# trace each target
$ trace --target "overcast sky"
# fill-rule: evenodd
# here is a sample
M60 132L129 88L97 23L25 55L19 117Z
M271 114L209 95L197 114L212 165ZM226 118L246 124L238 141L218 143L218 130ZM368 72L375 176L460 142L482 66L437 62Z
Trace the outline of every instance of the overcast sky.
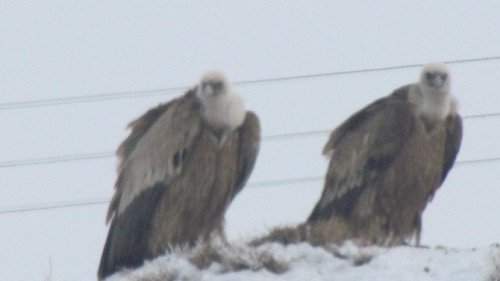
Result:
M320 195L327 163L320 153L329 131L358 109L402 85L416 81L421 68L410 65L441 61L450 61L453 94L458 98L462 115L466 117L463 145L457 161L483 160L500 157L500 16L500 1L490 1L414 1L95 1L4 1L0 3L0 186L0 277L6 280L43 280L52 267L52 280L93 280L107 231L104 221L107 203L113 192L116 160L110 155L127 135L126 124L149 108L183 93L184 87L194 85L206 70L217 69L225 71L232 82L327 73L317 77L253 83L237 83L233 86L244 98L248 108L260 116L264 138L257 164L248 186L235 199L227 215L227 232L232 239L258 234L274 226L301 222L306 218ZM424 214L423 244L457 247L485 246L499 241L500 161L457 164ZM25 160L69 156L93 159L45 164L8 167ZM64 204L95 203L91 205L14 213L5 211ZM406 66L395 69L340 74L336 72ZM497 58L463 62L480 58Z

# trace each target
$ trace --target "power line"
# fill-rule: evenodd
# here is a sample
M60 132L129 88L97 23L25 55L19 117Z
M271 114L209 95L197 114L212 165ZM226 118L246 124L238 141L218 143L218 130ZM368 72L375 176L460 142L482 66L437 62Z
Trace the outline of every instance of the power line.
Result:
M251 188L258 188L269 187L287 185L291 184L295 184L308 183L322 180L324 178L321 176L313 176L311 177L306 177L294 178L275 180L263 181L251 183L250 182L248 186Z
M90 199L70 201L59 202L35 205L23 206L0 209L0 215L38 211L56 209L77 207L109 204L110 199ZM310 183L324 180L324 176L312 176L310 177L288 178L289 179L272 180L249 183L247 188L259 188L283 186L285 185ZM456 166L495 162L500 161L500 157L494 157L490 158L466 160L456 162Z
M0 162L0 169L8 168L12 168L26 166L31 166L53 164L59 163L81 161L102 159L111 158L115 156L115 152L96 152L98 153L93 153L75 154L49 157L28 159L16 160L10 161ZM318 130L312 131L294 133L271 135L266 137L263 137L263 141L270 140L274 140L306 136L319 135L328 133L328 130Z
M23 213L30 212L47 210L67 208L80 207L85 207L95 205L100 205L109 204L110 200L106 199L89 199L85 200L81 200L61 202L42 204L27 206L14 207L10 208L5 208L0 210L0 215L7 214Z
M500 157L490 157L492 158L474 159L468 160L464 160L456 162L456 165L466 165L482 163L487 163L500 161Z
M356 74L370 72L375 72L396 70L403 69L421 67L425 65L424 63L419 63L415 64L407 64L403 65L382 67L374 68L370 68L354 70L340 71L336 71L304 75L289 76L272 78L265 79L245 80L235 82L234 84L252 84L270 82L274 82L291 80L302 79L317 78L324 77L341 75ZM482 57L478 58L455 60L445 61L442 63L449 64L457 64L479 62L486 61L499 60L500 56L493 56L489 57Z
M91 160L109 158L113 157L115 153L106 152L101 153L78 154L58 156L44 158L40 158L20 160L8 161L4 162L0 162L0 169L4 168L8 168L24 166L29 166L50 164L67 162L78 161Z
M60 98L44 99L16 102L0 103L0 110L11 110L25 108L30 108L70 104L88 103L106 101L112 100L136 98L152 96L172 94L176 92L183 91L189 87L170 87L172 88L157 89L138 91L132 91L103 94L89 95L69 97Z
M464 116L463 119L481 119L485 118L496 117L500 116L500 112L496 112L498 113L492 113L476 114Z
M68 162L83 161L112 158L116 155L112 152L99 152L95 153L75 154L69 155L55 156L49 157L17 160L0 162L0 169L27 166L31 166L52 164ZM294 138L315 136L320 135L325 135L330 133L331 129L326 130L315 130L292 133L279 134L266 136L263 137L263 141L271 141ZM500 112L498 113L492 113L480 114L464 116L463 119L480 119L500 116Z
M11 110L25 108L29 108L50 106L68 104L83 103L98 102L111 100L137 98L150 96L165 95L186 90L190 86L177 86L175 87L136 91L117 92L113 93L67 97L60 98L44 99L15 102L0 103L0 110ZM380 67L341 71L335 71L311 74L287 76L276 77L272 78L256 79L242 80L231 83L237 85L257 84L262 83L286 81L291 80L316 78L343 75L355 74L373 72L387 71L403 69L420 67L424 65L422 62L417 64L409 64L394 66ZM489 57L484 57L446 61L443 63L450 64L458 64L480 62L487 61L500 60L500 56L493 56Z
M52 164L67 162L81 161L101 159L112 158L115 154L112 152L98 152L96 153L75 154L69 155L57 156L41 158L28 159L0 162L0 169L26 166L30 166ZM271 135L263 137L263 141L270 141L286 139L322 135L330 134L331 130L314 130L294 133L290 133ZM500 112L498 113L493 113L479 114L464 116L463 119L477 119L495 117L500 116Z
M0 215L5 214L22 213L27 212L56 209L76 207L109 204L110 199L90 199L70 201L59 202L26 206L13 207L9 208L0 209ZM304 183L312 182L321 180L324 177L301 177L303 178L298 178L278 180L263 181L259 182L251 183L247 186L250 188L254 188L274 186L279 186L291 184Z
M115 156L115 152L99 152L95 153L73 154L67 155L57 156L38 158L17 160L0 162L0 169L8 168L12 168L26 166L31 166L53 164L68 162L84 161L89 160L94 160L112 158ZM316 130L314 131L310 131L295 133L280 134L263 137L263 141L270 140L268 141L290 138L318 135L326 134L330 131L326 130Z

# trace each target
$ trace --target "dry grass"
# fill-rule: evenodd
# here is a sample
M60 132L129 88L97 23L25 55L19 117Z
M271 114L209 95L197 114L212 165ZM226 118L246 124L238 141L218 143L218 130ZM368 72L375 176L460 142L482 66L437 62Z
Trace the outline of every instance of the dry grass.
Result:
M295 226L279 227L272 230L265 236L257 238L250 242L250 246L259 246L266 243L270 243L274 242L286 245L306 242L312 245L321 247L335 256L339 258L349 260L355 266L359 266L368 263L379 251L372 251L371 244L368 240L358 239L350 239L350 231L342 221L331 221L327 223L302 224ZM367 250L354 253L349 253L345 252L345 247L340 245L344 245L347 240L355 247L361 247Z
M231 245L226 242L219 240L215 240L210 243L200 246L193 252L189 258L190 262L200 269L204 269L215 263L219 264L221 267L221 273L244 270L258 271L264 269L274 273L280 274L288 270L288 265L278 261L273 257L272 253L265 251L258 251L254 247L246 245Z
M299 226L279 227L272 230L267 234L263 236L253 240L250 243L251 246L259 246L265 243L276 242L285 245L304 242L307 240L307 230L304 224Z
M269 242L276 242L285 245L297 243L306 242L314 246L321 246L333 243L339 243L352 237L351 236L345 223L339 220L335 220L327 223L320 222L316 223L306 223L295 226L281 227L276 228L270 231L270 233L262 237L256 239L251 242L250 245L257 246Z
M207 242L199 242L194 248L178 247L172 248L169 255L164 257L164 261L157 263L154 271L148 271L147 275L137 276L133 273L128 275L126 280L145 281L201 280L202 272L210 272L210 274L221 274L245 270L256 271L265 270L277 274L284 273L290 269L290 261L285 261L275 258L272 248L264 244L277 243L284 245L306 243L322 248L336 257L348 261L356 267L370 262L373 257L385 251L386 247L370 246L375 244L366 239L359 239L355 240L349 239L351 234L350 229L343 221L331 221L327 223L314 223L274 228L267 234L251 241L247 244L232 244L227 242L223 236L216 235ZM497 274L488 281L499 281L498 276L499 268Z
M264 236L254 240L249 244L254 246L269 242L276 242L285 245L297 243L306 242L314 246L324 246L332 244L342 244L344 241L353 240L358 244L363 246L372 245L377 245L383 247L388 247L411 244L405 240L411 241L411 237L406 237L388 234L380 228L381 223L377 221L373 221L369 220L358 224L353 224L341 217L333 217L328 220L324 220L313 222L307 222L296 226L278 227L272 230Z
M180 247L174 247L168 255L159 259L146 263L145 267L156 268L153 270L147 270L147 273L139 273L132 271L123 270L116 276L110 280L121 280L122 276L127 278L124 280L143 281L163 281L186 280L201 280L201 271L209 269L214 274L221 274L245 270L257 271L266 270L276 274L280 274L287 271L289 267L287 263L276 260L271 252L265 249L259 249L255 247L244 244L238 245L230 244L223 239L219 238L215 238L205 243L199 243L194 248Z

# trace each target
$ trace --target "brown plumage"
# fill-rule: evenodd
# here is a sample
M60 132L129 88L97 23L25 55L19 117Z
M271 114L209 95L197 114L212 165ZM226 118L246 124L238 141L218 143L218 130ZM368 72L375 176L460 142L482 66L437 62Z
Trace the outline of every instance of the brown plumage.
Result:
M445 66L441 64L431 64L424 67L419 83L408 85L395 90L392 94L374 102L353 115L332 132L323 152L330 157L330 161L321 198L308 219L309 226L328 231L326 236L333 241L353 238L384 245L392 245L404 243L415 234L418 245L422 223L422 214L427 204L446 177L453 165L460 146L462 134L462 121L456 110L455 102L449 93L450 78Z
M166 253L170 246L181 245L193 246L198 241L207 240L213 233L223 235L224 213L235 196L244 186L253 168L259 148L260 140L260 127L258 118L254 113L245 111L242 101L236 93L232 93L227 82L221 73L209 72L203 78L199 85L190 90L183 96L148 111L141 117L130 124L131 134L119 147L117 153L120 159L118 170L119 175L115 185L116 190L110 205L107 219L111 224L97 275L100 280L123 268L140 266L144 261Z

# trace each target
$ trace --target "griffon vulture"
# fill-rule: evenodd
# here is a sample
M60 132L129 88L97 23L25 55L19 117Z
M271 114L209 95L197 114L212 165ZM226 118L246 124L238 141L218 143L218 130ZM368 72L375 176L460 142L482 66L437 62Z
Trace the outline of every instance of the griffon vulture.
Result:
M406 243L413 237L419 245L422 222L422 214L426 206L445 179L454 162L460 147L462 135L462 120L456 109L455 99L450 94L450 75L445 65L436 63L424 66L418 83L403 86L397 89L390 95L373 102L349 118L332 132L323 152L330 160L322 196L308 219L308 225L326 229L331 238L350 239L352 238L383 245L393 245Z
M243 188L254 166L260 143L260 122L253 112L246 111L239 95L232 91L224 75L219 72L208 72L202 78L200 83L182 96L150 110L129 125L131 133L119 147L116 154L119 158L118 176L115 186L115 193L110 204L107 219L111 223L98 270L98 279L101 280L121 269L140 266L144 261L166 253L170 246L177 245L193 246L197 241L207 240L212 233L223 235L224 214L235 195Z

